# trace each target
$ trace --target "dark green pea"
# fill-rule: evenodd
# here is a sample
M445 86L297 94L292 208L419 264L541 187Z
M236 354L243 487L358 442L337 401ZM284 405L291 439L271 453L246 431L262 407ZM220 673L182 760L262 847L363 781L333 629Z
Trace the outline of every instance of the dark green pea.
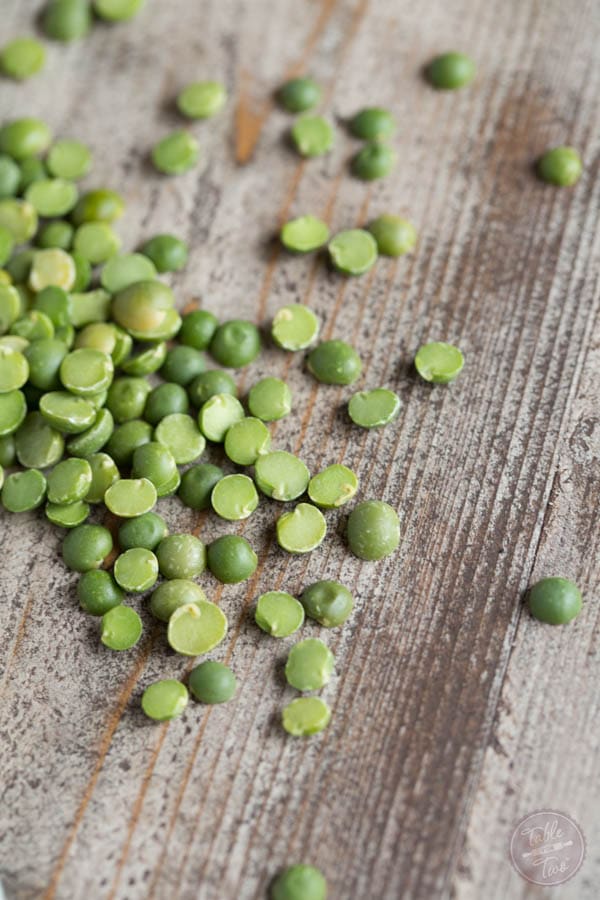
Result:
M132 475L137 478L146 478L154 484L158 497L166 496L174 492L179 486L180 480L175 459L167 447L155 441L151 441L136 449L133 455L132 468Z
M462 53L454 52L448 52L437 57L430 62L425 71L426 77L432 86L438 89L448 90L461 88L471 82L475 76L476 70L474 61L468 56Z
M398 547L400 540L400 528L398 516L395 510L385 502L372 500L363 502L357 505L350 515L347 524L347 537L351 551L359 558L370 561L378 560L394 552Z
M366 108L357 113L349 122L349 129L354 136L363 140L372 141L390 138L394 133L396 126L395 121L391 113L381 108L374 107L370 108Z
M210 353L219 364L231 368L240 368L252 362L260 353L261 343L258 328L249 321L241 320L230 320L217 328L210 345Z
M67 442L67 450L71 455L79 457L86 457L99 452L108 441L114 430L114 420L109 410L101 408L97 411L95 420L90 427L71 438Z
M21 175L19 166L11 157L6 154L0 154L0 199L3 198L15 196L18 190Z
M204 350L208 348L215 332L219 324L217 317L213 314L205 310L195 310L182 317L182 323L181 328L178 334L178 341L182 344L192 347L197 350Z
M256 554L246 539L237 535L225 535L212 542L207 549L207 564L212 574L220 581L227 584L238 583L250 577L256 569L258 562Z
M395 151L390 145L377 141L367 143L354 157L351 166L352 174L361 179L369 181L385 177L390 173L396 164L397 156Z
M230 668L222 663L210 660L201 663L192 669L189 678L189 690L196 699L203 703L212 705L227 702L235 695L237 684L236 677Z
M58 41L68 42L82 38L90 31L92 23L91 6L88 0L49 0L43 15L42 22L44 31L48 37Z
M16 285L24 284L28 281L35 253L35 251L28 249L19 252L13 255L9 262L5 267Z
M198 510L204 510L210 508L210 500L213 488L224 475L223 470L216 465L203 463L190 467L182 476L178 496L186 507Z
M528 599L529 607L532 615L537 619L543 622L554 625L566 624L572 620L580 613L582 606L582 596L578 586L568 579L558 577L549 577L541 580L530 588Z
M187 393L181 385L173 383L164 383L153 389L148 395L144 411L144 419L152 425L157 425L163 418L174 413L188 413L189 403Z
M346 385L351 384L357 380L361 373L362 367L361 359L355 349L345 342L338 340L324 341L316 347L308 356L307 364L309 370L320 383Z
M44 225L38 232L35 239L36 246L43 249L61 249L69 252L72 245L74 230L73 226L69 222L62 220L55 220Z
M77 585L77 594L80 605L85 611L94 616L102 616L109 610L121 604L125 598L125 592L118 586L110 573L99 569L92 569L83 573Z
M111 533L107 528L97 525L84 524L75 528L68 533L63 542L62 549L63 560L68 568L74 571L83 572L99 568L104 560L112 550L113 544Z
M351 592L343 585L334 581L319 581L306 588L300 597L300 601L304 608L306 615L328 628L339 626L346 621L353 609L354 601Z
M165 381L176 383L185 387L198 375L203 373L206 368L205 358L202 353L190 346L177 346L168 351L165 361L160 371L160 375Z
M14 465L16 460L16 450L14 437L11 433L0 437L0 467L8 468Z
M154 550L158 545L168 534L168 528L164 519L155 512L148 512L127 520L120 525L118 535L119 546L124 550L139 548L144 548L148 550Z
M162 540L155 550L158 561L161 575L168 579L191 579L201 574L206 565L206 548L202 541L192 534L171 534Z
M150 384L143 378L123 376L115 379L108 390L106 405L117 423L121 423L131 420L140 418L143 414L147 398L151 388Z
M122 468L130 466L135 449L152 440L152 427L149 423L139 420L134 420L124 423L116 428L107 443L105 448L108 455L112 457L117 465Z
M10 473L6 478L2 488L1 497L4 508L10 512L16 513L30 511L40 506L44 499L46 492L46 480L42 472L33 468L23 472Z
M229 394L237 398L237 387L235 382L231 375L224 370L213 369L205 372L195 377L188 386L188 395L191 403L194 407L201 408L207 400L218 394Z
M71 215L72 223L78 226L84 223L101 221L111 223L121 217L124 211L124 202L122 197L114 191L106 189L98 189L87 192L81 196Z
M68 352L68 348L60 341L53 338L32 341L25 350L24 354L29 364L29 382L43 391L52 391L60 388L59 370L62 362Z
M314 107L320 102L322 93L320 87L313 79L306 77L298 77L288 81L278 90L277 95L278 101L283 108L289 112L296 113L304 112Z
M141 248L141 252L151 260L159 273L179 271L186 265L188 257L188 249L185 243L173 235L163 234L154 237L145 243Z
M574 148L567 146L560 146L547 151L542 155L537 164L537 171L540 178L544 181L553 185L566 187L574 185L582 175L582 162L578 153Z
M288 867L279 874L272 884L270 895L272 900L326 900L327 894L327 883L321 872L314 866L300 864ZM304 700L313 698L300 698Z

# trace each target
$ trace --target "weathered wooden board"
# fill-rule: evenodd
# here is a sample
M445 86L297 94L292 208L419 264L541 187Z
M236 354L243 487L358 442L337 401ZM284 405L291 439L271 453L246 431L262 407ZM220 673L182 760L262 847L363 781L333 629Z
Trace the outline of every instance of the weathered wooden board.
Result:
M131 25L98 28L81 44L51 47L46 72L25 85L0 84L1 117L39 113L60 133L89 141L97 161L88 182L122 189L129 205L120 229L127 249L154 232L171 229L192 244L190 265L172 280L182 307L194 298L221 316L243 315L264 323L283 302L307 302L322 317L324 335L350 339L362 350L365 386L391 385L404 400L400 420L381 432L357 433L344 418L348 389L315 387L300 359L269 350L241 377L245 386L264 373L284 375L295 391L295 414L273 428L278 446L300 453L312 469L342 460L360 473L362 497L382 497L398 507L404 524L400 553L378 565L361 564L346 554L341 536L343 516L332 515L329 541L307 559L287 557L274 546L272 505L239 526L261 555L257 575L246 585L222 588L207 576L203 583L230 617L230 636L216 657L231 660L242 686L236 704L204 711L196 706L171 725L154 726L139 713L140 692L154 679L186 672L144 610L146 637L135 653L111 656L98 647L97 624L77 611L73 577L61 566L59 533L34 516L0 518L2 654L0 868L10 898L241 900L263 897L272 874L289 861L313 861L327 873L333 898L538 897L511 869L505 849L515 820L540 805L561 808L579 820L589 840L586 864L559 896L590 899L598 894L597 648L598 354L599 70L600 11L597 4L459 2L415 4L402 0L149 2ZM358 608L347 626L326 636L337 657L337 676L323 693L335 710L329 730L309 743L286 739L276 722L283 703L293 696L280 671L287 647L256 632L250 611L258 592L281 585L293 592L318 577L339 577L355 590ZM369 186L350 180L346 163L355 146L340 128L336 148L328 158L300 163L285 143L289 118L269 103L273 89L289 72L311 70L326 88L325 110L339 121L364 104L388 105L397 115L400 164L392 178ZM340 230L388 209L410 215L422 235L416 255L397 262L382 261L364 278L346 281L317 261L279 255L271 236L288 215L314 211ZM194 127L203 146L203 167L176 180L161 179L148 167L148 151L158 136L179 123L171 102L180 85L201 76L225 79L232 98L226 115ZM568 629L541 628L522 609L522 595L531 578L559 572L579 580L587 595L586 612ZM421 341L439 338L457 342L468 357L464 376L449 389L432 389L413 378L409 364ZM477 85L455 95L436 94L424 86L418 71L431 54L455 46L471 51L481 65ZM531 162L547 145L564 141L581 148L587 171L575 190L555 191L532 178ZM168 499L161 503L172 530L194 530L207 540L229 529ZM35 4L2 0L2 39L29 30Z

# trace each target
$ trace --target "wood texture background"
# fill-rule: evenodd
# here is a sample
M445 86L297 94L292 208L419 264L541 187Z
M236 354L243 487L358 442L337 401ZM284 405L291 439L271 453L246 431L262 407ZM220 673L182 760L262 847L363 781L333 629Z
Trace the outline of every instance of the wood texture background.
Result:
M187 661L169 652L162 632L144 611L145 636L135 652L113 655L99 646L97 621L79 612L74 594L75 579L60 563L60 533L34 515L0 518L2 660L0 718L0 868L9 900L249 900L262 897L275 870L293 861L312 861L326 871L334 900L529 898L546 896L517 877L506 856L510 833L519 817L541 806L561 809L575 817L587 835L587 858L579 875L552 896L588 900L600 892L598 697L600 658L598 631L600 421L598 410L600 359L599 291L600 9L593 0L410 2L406 0L152 0L130 25L96 27L89 39L70 46L51 45L46 72L22 86L0 82L1 117L39 114L61 135L88 140L97 160L87 184L113 186L127 197L127 212L119 227L127 250L159 230L178 232L192 245L190 265L172 281L182 307L194 298L223 318L236 314L264 323L283 302L306 302L321 315L324 335L346 338L360 347L365 362L361 386L391 385L402 396L402 415L392 427L369 433L350 428L343 412L349 389L318 387L303 371L302 357L270 350L240 377L244 386L265 373L286 376L295 391L295 414L274 427L276 445L300 453L312 469L341 460L359 471L362 497L384 498L400 509L402 549L380 564L363 564L346 554L340 534L344 516L331 516L330 540L306 559L287 556L273 545L274 507L267 505L236 530L248 536L261 556L256 577L242 586L222 588L207 575L201 581L229 616L230 634L215 656L230 661L242 685L235 704L206 710L192 703L182 719L161 726L145 721L138 704L144 687L158 677L183 676ZM284 685L281 666L289 643L266 639L251 622L257 594L278 586L293 592L321 577L339 578L355 590L358 606L347 626L324 635L337 655L337 675L323 693L335 711L329 730L309 742L287 739L277 723L281 708L295 693ZM346 164L355 146L340 127L335 151L323 159L300 163L285 141L291 118L271 107L270 94L286 75L310 70L325 87L324 110L338 120L366 104L386 105L397 115L399 166L392 177L369 186L350 179ZM286 217L312 211L340 230L387 210L409 215L420 231L418 253L396 262L383 260L363 279L345 280L316 260L281 255L271 238ZM193 128L203 147L202 167L178 179L161 179L147 164L148 151L158 136L179 123L172 101L179 87L199 76L225 80L232 98L225 114ZM532 579L551 573L574 578L586 594L584 612L572 626L543 627L522 610L523 593ZM467 367L453 387L432 389L414 378L409 365L419 344L429 338L455 341L466 353ZM457 46L479 61L478 83L452 96L434 92L420 80L420 68L433 54ZM581 150L586 172L575 190L555 190L535 180L530 164L541 151L555 143L571 143ZM161 503L172 530L193 530L206 540L230 529L170 499ZM1 0L2 39L28 31L40 3Z

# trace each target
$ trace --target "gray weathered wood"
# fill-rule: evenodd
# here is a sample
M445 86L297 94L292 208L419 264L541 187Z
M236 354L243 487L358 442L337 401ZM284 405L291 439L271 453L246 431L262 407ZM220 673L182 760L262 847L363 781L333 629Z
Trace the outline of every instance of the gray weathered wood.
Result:
M230 660L242 685L236 703L206 711L192 704L182 719L161 727L145 721L139 710L140 693L153 679L185 674L187 663L168 651L163 634L136 600L148 629L138 650L118 656L98 648L97 623L77 611L73 577L60 563L60 535L36 516L1 517L3 655L0 866L9 898L235 900L263 897L272 874L289 861L312 861L327 872L332 896L344 900L537 895L515 876L505 854L512 823L532 808L557 805L577 818L589 837L586 866L559 896L591 899L598 883L596 687L599 661L594 639L597 543L598 211L600 13L595 3L487 3L477 0L421 5L401 0L149 2L130 25L99 27L81 44L50 47L46 73L23 85L0 84L2 116L40 114L61 134L86 139L95 150L96 167L86 183L114 186L127 197L127 212L119 228L128 249L156 231L170 230L189 239L191 264L171 280L182 307L194 299L223 317L241 315L265 323L282 302L305 301L321 315L324 336L346 337L362 349L365 386L391 385L404 401L400 420L382 431L360 433L348 426L342 407L350 390L315 386L299 358L270 349L240 377L246 387L264 373L284 375L294 390L295 412L273 429L278 446L300 453L313 470L336 460L357 468L363 497L382 497L399 507L404 539L397 555L377 565L361 564L344 552L341 514L330 515L330 540L309 558L289 558L273 546L274 507L266 505L239 527L259 551L260 567L249 584L223 588L207 576L201 580L229 616L230 635L215 657ZM337 655L337 675L324 692L335 712L328 732L306 743L285 739L276 719L294 692L282 680L281 665L290 642L269 641L252 626L252 604L260 591L281 586L293 592L319 577L339 578L356 590L357 610L345 628L324 635ZM313 211L341 230L388 209L410 215L422 235L417 254L397 262L383 260L364 278L346 281L315 260L282 256L270 239L286 216ZM226 114L193 127L203 146L202 168L172 181L155 175L146 160L156 138L179 123L171 102L180 85L203 76L225 79L232 99ZM340 123L335 150L326 158L300 164L284 140L290 117L272 108L269 95L287 73L310 70L326 88L324 108ZM349 179L346 162L355 147L340 122L361 105L388 105L397 115L400 164L393 177L369 186ZM569 629L543 628L522 611L522 595L530 579L549 572L575 577L586 591L586 611ZM463 377L448 389L431 388L412 377L409 364L421 341L439 338L459 343L468 359ZM451 96L430 91L418 76L423 61L451 45L467 49L479 60L480 74L474 87ZM555 191L532 178L531 162L546 146L564 141L581 148L587 171L575 190ZM171 530L194 530L207 541L230 527L162 500ZM3 0L3 39L30 29L32 5Z

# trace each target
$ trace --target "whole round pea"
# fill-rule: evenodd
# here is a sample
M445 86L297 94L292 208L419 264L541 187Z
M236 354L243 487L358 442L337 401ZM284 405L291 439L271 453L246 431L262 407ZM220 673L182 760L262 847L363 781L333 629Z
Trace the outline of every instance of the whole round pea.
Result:
M46 480L42 472L33 468L23 472L17 472L7 475L2 487L1 497L4 508L10 512L17 513L32 510L40 506L44 499L46 492Z
M396 126L395 120L389 111L378 107L370 107L360 111L352 117L349 123L350 132L356 137L368 141L375 141L390 138L394 133Z
M139 516L128 519L119 526L118 541L122 551L137 548L144 548L148 550L154 550L158 545L168 534L168 528L165 521L158 513L148 512Z
M174 611L182 606L207 600L206 595L200 586L191 580L183 579L173 579L161 583L152 594L150 601L150 608L153 615L161 621L168 622Z
M20 170L19 166L11 157L6 154L0 154L0 198L12 197L17 193L20 180Z
M173 650L187 656L197 656L209 652L223 640L227 632L228 623L226 617L220 608L215 604L206 600L199 600L196 602L182 606L175 610L169 620L167 632L167 640Z
M352 159L351 168L352 174L362 180L370 181L385 177L391 172L397 162L397 155L395 151L390 145L378 141L374 141L366 144Z
M156 503L157 497L157 492L153 483L144 477L137 479L120 479L110 486L105 492L104 501L110 512L123 518L133 518L150 511Z
M181 328L178 334L178 340L181 344L192 347L197 350L204 350L208 348L219 323L217 317L208 311L204 310L195 310L182 316L182 323Z
M348 404L348 412L351 419L356 425L367 428L381 427L396 419L400 410L400 399L396 393L383 387L367 391L358 392L352 396Z
M136 449L133 454L132 475L137 478L146 478L155 486L158 497L166 496L172 493L179 487L180 479L176 463L174 457L166 446L156 441L151 441Z
M77 587L77 594L80 605L86 612L96 616L102 616L111 609L121 604L125 597L123 590L119 587L110 573L100 569L91 569L81 575Z
M114 460L119 467L126 467L130 465L136 448L152 440L152 427L149 423L139 420L133 420L116 427L106 445L106 451Z
M111 650L122 651L129 649L136 645L142 633L142 622L136 611L122 604L114 607L104 614L102 618L101 642Z
M203 119L212 117L224 107L227 97L225 87L220 83L213 81L202 81L187 85L179 94L177 98L177 107L183 115L191 119Z
M300 628L304 621L304 609L301 603L294 597L286 592L276 591L271 591L259 596L255 613L255 621L261 629L272 636L280 638L288 637Z
M566 624L572 620L580 613L582 606L582 595L576 584L567 579L559 577L546 577L535 584L529 590L528 601L531 614L537 619L543 622L554 625Z
M181 715L187 706L189 697L187 689L181 682L173 679L164 679L149 685L144 691L141 703L144 713L150 718L157 721L168 721Z
M394 552L400 543L400 526L397 513L391 506L382 501L371 500L363 502L357 505L350 515L347 524L347 537L351 551L358 557L364 560L373 561L378 560Z
M289 80L278 89L277 96L278 101L283 108L289 112L296 113L305 112L316 106L320 102L322 94L321 88L312 78L306 77L298 77Z
M334 142L334 132L330 123L321 116L301 116L295 123L291 131L291 137L299 154L305 157L317 157L325 154L332 149Z
M151 386L145 378L123 376L114 380L108 390L106 405L116 422L120 423L142 417L146 402Z
M124 202L122 197L114 191L107 189L96 189L83 194L80 198L71 216L73 223L77 226L87 222L102 222L112 223L123 215L124 209Z
M68 42L82 38L90 31L92 23L90 4L87 0L49 0L44 12L42 23L44 31L48 37L60 41Z
M307 616L313 619L323 626L329 628L336 627L344 623L348 618L353 609L354 601L351 592L343 585L337 582L325 580L314 583L307 587L300 597L300 601Z
M31 156L37 156L47 151L52 139L52 134L48 126L42 121L36 118L29 117L11 121L0 128L0 152L6 153L15 160L19 161Z
M573 147L565 146L559 146L546 151L539 159L537 165L537 171L540 178L546 182L558 186L572 186L580 179L583 169L582 162L578 153Z
M168 312L173 309L175 300L173 293L167 285L155 280L135 283L118 292L113 301L112 308L112 316L119 325L127 330L138 334L150 336L164 325Z
M297 698L286 706L283 711L282 718L283 729L291 735L296 737L313 735L320 732L326 728L331 718L331 711L327 704L319 697L310 696ZM284 900L292 894L281 893L274 895L278 900ZM321 897L317 893L315 897Z
M83 572L99 568L104 560L112 550L113 546L112 536L108 529L99 525L83 524L71 530L64 539L62 547L62 554L66 567L74 571Z
M154 553L146 548L132 548L124 552L117 557L114 564L114 576L116 581L123 590L132 593L141 593L149 589L156 583L158 576L158 562Z
M219 394L229 394L234 397L237 397L237 389L235 381L229 373L223 370L213 369L205 372L195 377L188 387L188 396L193 406L200 408L212 397Z
M327 894L327 883L321 872L315 867L309 865L299 864L287 868L278 875L271 888L271 900L326 900ZM317 698L300 698L304 699L319 699Z
M0 463L3 467L8 468L14 465L16 458L16 450L14 438L12 434L0 437Z
M383 214L369 224L368 229L375 239L379 254L391 257L397 257L405 254L414 249L417 239L417 233L415 228L407 219L391 214Z
M280 234L281 243L291 252L298 253L307 253L318 249L327 243L330 234L328 224L314 216L306 215L287 222L282 228Z
M310 473L305 463L297 457L286 451L275 451L258 456L255 465L255 481L260 490L267 496L283 502L293 500L303 494L307 487L310 479Z
M227 702L234 697L237 687L237 680L231 669L225 664L215 661L206 661L194 667L189 675L189 690L196 699L203 703L212 705Z
M248 403L249 409L253 416L264 421L276 421L291 413L292 403L292 392L288 385L280 379L272 377L262 379L251 387L248 397Z
M362 229L351 229L339 233L331 240L328 246L328 251L331 262L335 269L343 274L356 276L363 274L371 268L376 262L378 253L376 240L369 232Z
M206 368L205 358L201 352L189 346L181 345L169 349L164 363L160 371L161 377L166 381L186 386L198 375L203 373Z
M147 398L144 413L144 419L155 426L168 415L176 414L187 414L189 407L188 397L185 390L181 385L173 383L164 383L151 390Z
M238 583L250 577L256 569L258 561L256 554L246 539L237 535L225 535L212 542L207 549L207 559L208 567L213 575L221 582L227 584Z
M326 520L321 512L317 507L307 503L300 503L291 511L280 516L276 523L277 540L280 547L288 552L297 554L310 552L315 549L321 544L325 537L327 529Z
M62 220L58 220L47 223L39 229L35 239L36 246L45 249L57 248L67 251L71 248L74 232L74 228L69 222Z
M211 503L214 510L220 517L230 521L240 521L248 518L257 507L259 502L257 491L251 478L242 474L232 474L224 477L218 481L213 490L211 497Z
M475 78L476 70L474 60L465 54L457 52L449 52L436 57L430 62L425 71L426 76L431 85L438 89L458 89L470 83Z
M171 133L159 141L152 149L152 160L156 169L160 172L167 175L177 175L185 173L195 166L199 157L199 145L195 138L188 131L179 130Z
M202 541L192 534L172 534L163 539L156 548L156 554L161 574L167 579L191 579L202 573L206 565L206 548Z
M223 470L217 466L207 463L203 463L192 467L183 473L178 493L179 498L186 507L198 510L204 510L210 508L210 500L213 488L224 475Z
M99 17L110 22L114 22L127 21L134 17L141 9L146 0L94 0L94 10Z
M344 341L338 340L329 340L321 343L311 351L308 357L307 364L309 370L319 382L327 384L348 385L356 381L360 376L362 369L362 362L356 350Z
M161 234L153 237L143 244L140 252L150 259L159 273L163 273L179 271L186 265L188 258L188 247L181 239L169 234Z
M16 80L24 80L34 75L43 68L46 56L44 46L34 38L26 37L14 39L5 45L0 52L0 69L3 74Z
M70 458L64 460L56 465L49 474L47 478L47 492L49 502L55 504L70 504L84 499L91 485L92 477L91 467L86 459Z
M266 425L259 419L252 417L246 417L233 424L226 433L224 444L225 453L230 460L238 465L253 465L261 454L268 452L271 442L271 435Z
M252 362L258 355L261 349L261 344L259 332L256 326L249 321L241 320L231 320L219 326L216 330L210 344L210 353L219 364L231 368L240 368Z
M415 367L418 373L425 381L442 384L451 383L460 373L464 365L464 358L462 352L455 346L441 342L431 342L420 347L415 357Z

